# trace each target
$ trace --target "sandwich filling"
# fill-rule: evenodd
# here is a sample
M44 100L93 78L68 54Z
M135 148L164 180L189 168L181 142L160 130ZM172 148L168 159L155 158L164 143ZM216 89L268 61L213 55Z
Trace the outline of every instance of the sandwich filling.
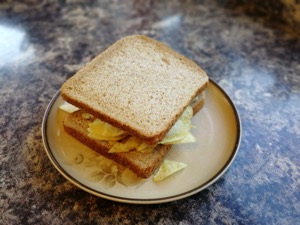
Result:
M106 141L112 146L108 153L128 152L135 149L137 151L145 153L147 152L151 152L158 144L162 144L166 145L171 144L192 143L196 141L195 137L191 133L192 124L191 120L193 116L193 108L189 105L182 114L178 120L172 127L166 135L163 140L156 144L150 145L140 139L127 134L127 133L122 130L107 123L97 118L90 122L87 131L89 138L101 141ZM79 110L80 109L68 103L63 104L59 108L69 113ZM90 119L95 117L87 113L82 113L82 117L86 119Z
M127 152L133 149L142 152L148 152L153 150L156 146L156 144L150 145L138 138L131 136L127 135L125 132L118 128L114 127L109 124L104 122L99 119L95 119L92 123L89 124L88 132L88 136L91 138L102 141L109 141L112 147L109 151L110 153L123 152ZM192 125L191 119L193 115L193 110L190 105L184 112L179 119L173 126L162 141L157 144L175 144L192 142L196 141L194 137L190 132Z

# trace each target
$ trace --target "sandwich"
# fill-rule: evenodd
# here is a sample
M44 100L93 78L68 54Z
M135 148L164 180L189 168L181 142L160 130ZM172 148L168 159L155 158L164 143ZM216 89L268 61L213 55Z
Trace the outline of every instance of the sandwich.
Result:
M83 67L63 84L60 90L62 98L77 109L66 116L63 123L65 131L76 139L100 154L131 170L139 177L148 178L160 167L172 145L182 143L195 141L189 130L192 126L191 119L202 107L204 103L204 92L208 84L208 76L196 63L177 53L165 45L151 38L139 34L122 38L93 59Z

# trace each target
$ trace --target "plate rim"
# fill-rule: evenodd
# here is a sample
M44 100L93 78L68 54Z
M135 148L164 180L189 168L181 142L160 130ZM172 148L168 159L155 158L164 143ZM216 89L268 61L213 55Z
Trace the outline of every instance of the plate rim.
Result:
M60 164L55 157L50 147L48 138L47 137L48 118L52 108L57 99L60 95L59 89L52 98L47 107L43 117L42 124L42 139L45 151L47 155L51 162L59 173L69 181L79 188L89 193L102 198L114 201L123 203L138 204L153 204L164 203L173 201L185 198L200 192L215 183L221 177L225 174L233 162L239 150L240 145L242 136L242 126L239 114L237 109L235 105L229 96L222 87L210 78L209 77L209 82L213 84L222 94L225 97L234 113L234 117L236 122L237 127L237 131L235 143L232 152L230 156L222 168L213 176L204 183L194 188L178 194L170 196L164 197L145 199L137 198L129 198L121 197L98 191L94 189L79 181L67 172Z

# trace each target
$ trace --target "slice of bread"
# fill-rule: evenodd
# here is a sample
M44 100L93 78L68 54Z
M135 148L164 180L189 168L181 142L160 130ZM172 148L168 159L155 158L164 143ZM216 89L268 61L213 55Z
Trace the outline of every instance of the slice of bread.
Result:
M152 152L148 153L143 153L135 151L126 152L122 153L110 153L108 152L112 146L108 142L91 139L88 135L88 124L94 121L95 117L90 118L83 116L84 111L80 110L73 113L67 115L64 121L64 128L66 132L93 150L108 158L113 160L129 169L135 173L140 177L147 178L153 174L163 161L168 152L172 145L158 145ZM193 103L194 109L200 110L204 103L204 98L200 98Z
M151 144L156 143L162 139L185 109L192 101L197 96L208 86L208 78L205 72L193 62L185 57L175 52L168 47L161 43L145 36L136 35L125 37L114 44L87 64L72 77L63 84L61 91L62 97L68 102L78 107L100 119L133 135Z

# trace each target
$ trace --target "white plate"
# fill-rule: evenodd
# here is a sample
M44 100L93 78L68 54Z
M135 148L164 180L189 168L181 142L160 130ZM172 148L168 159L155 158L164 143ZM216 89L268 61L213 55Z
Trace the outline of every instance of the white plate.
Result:
M64 102L59 92L54 96L45 113L42 127L43 141L48 156L55 167L64 177L80 188L90 193L103 198L120 202L143 204L162 203L181 199L197 193L211 185L221 177L229 167L233 161L238 151L241 137L241 125L237 111L229 97L220 87L210 80L210 83L206 93L206 102L204 107L193 119L194 128L191 130L198 142L192 144L185 144L173 146L166 158L172 160L186 163L188 165L185 169L158 183L154 183L151 177L147 179L138 179L128 170L119 170L115 163L99 155L65 133L62 124L64 113L57 108Z

